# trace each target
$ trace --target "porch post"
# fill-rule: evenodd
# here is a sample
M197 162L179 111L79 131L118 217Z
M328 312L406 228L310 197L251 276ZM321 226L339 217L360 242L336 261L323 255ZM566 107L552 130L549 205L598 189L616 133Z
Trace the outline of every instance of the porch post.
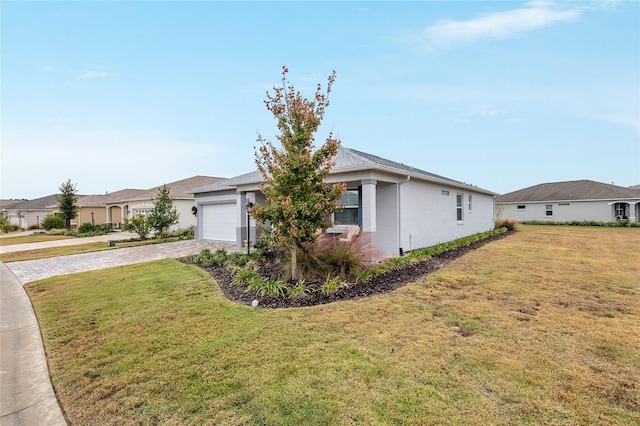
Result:
M636 215L637 206L638 202L629 202L629 210L630 208L629 217L629 221L632 222L637 222L638 220L637 216Z
M373 179L366 179L361 181L362 189L362 232L376 232L376 190L377 180Z
M245 207L247 199L247 195L246 191L236 191L236 221L237 225L236 230L236 244L238 248L243 248L243 242L246 237L246 209Z

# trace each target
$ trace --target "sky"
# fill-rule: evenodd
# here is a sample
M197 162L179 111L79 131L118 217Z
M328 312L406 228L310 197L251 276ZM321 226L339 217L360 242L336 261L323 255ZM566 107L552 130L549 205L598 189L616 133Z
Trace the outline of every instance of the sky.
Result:
M255 170L254 149L258 133L277 144L275 120L264 105L267 91L280 84L282 66L287 65L290 84L310 98L319 82L324 86L333 69L337 75L323 124L316 135L316 146L321 145L331 130L347 146L502 194L545 182L587 179L624 186L640 185L640 1L575 2L459 1L370 2L62 1L3 1L0 5L1 32L0 117L0 199L33 199L57 193L60 185L70 179L80 194L101 194L127 188L147 189L196 175L231 177Z

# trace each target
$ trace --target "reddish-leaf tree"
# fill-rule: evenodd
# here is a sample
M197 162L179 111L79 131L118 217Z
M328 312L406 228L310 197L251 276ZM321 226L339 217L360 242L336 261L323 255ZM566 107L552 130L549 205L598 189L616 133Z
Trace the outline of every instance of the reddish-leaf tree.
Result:
M325 228L330 225L327 219L336 208L337 203L345 189L345 184L329 184L324 181L335 163L334 159L341 142L330 132L324 144L315 151L314 134L318 129L325 114L325 109L329 104L328 96L336 77L335 71L329 76L325 94L319 83L312 101L306 98L287 81L288 69L283 66L281 87L274 87L274 94L267 92L266 107L275 116L280 133L277 137L281 145L281 150L259 134L257 140L261 144L258 150L254 148L256 164L265 181L260 187L266 198L266 205L255 205L251 211L252 216L258 220L271 222L271 233L277 238L279 245L291 251L291 277L297 279L297 268L296 253L299 248L304 249L304 244L314 242L316 238L316 230Z

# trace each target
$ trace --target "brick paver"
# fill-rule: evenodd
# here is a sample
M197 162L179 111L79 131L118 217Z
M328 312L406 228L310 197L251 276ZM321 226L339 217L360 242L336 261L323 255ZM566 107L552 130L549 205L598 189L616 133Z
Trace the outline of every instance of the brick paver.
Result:
M197 240L181 241L125 248L36 260L12 262L6 264L23 284L30 282L55 276L145 262L169 258L177 258L198 253L205 248L209 248L212 252L219 248L223 248L229 252L237 251L238 249L235 244L229 243Z

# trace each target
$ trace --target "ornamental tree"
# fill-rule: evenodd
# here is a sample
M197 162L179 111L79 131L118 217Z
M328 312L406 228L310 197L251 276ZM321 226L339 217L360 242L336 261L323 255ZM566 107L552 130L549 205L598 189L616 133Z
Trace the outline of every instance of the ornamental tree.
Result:
M71 229L71 220L77 216L78 208L77 204L78 200L76 186L69 181L62 183L60 187L59 186L60 193L57 197L58 205L61 214L65 221L67 229Z
M161 237L167 228L174 224L178 223L179 214L173 204L173 199L170 194L170 189L164 184L163 186L158 188L157 198L153 198L154 205L153 209L149 212L147 219L150 227L158 232L158 235Z
M257 140L261 145L257 150L254 146L255 161L265 183L261 184L261 189L266 199L266 205L255 205L251 210L252 217L264 222L268 220L271 224L271 232L277 239L279 246L291 250L291 277L297 280L297 266L296 255L299 248L305 250L304 243L313 243L316 238L316 230L329 226L328 219L345 189L345 184L332 185L324 182L335 162L334 158L340 145L340 139L334 138L331 131L322 146L316 150L314 144L314 133L318 130L329 102L328 97L336 77L335 71L329 76L326 91L318 84L313 99L304 98L287 80L288 69L283 66L281 86L273 88L273 94L267 92L266 107L276 118L281 148L277 147L259 134Z

